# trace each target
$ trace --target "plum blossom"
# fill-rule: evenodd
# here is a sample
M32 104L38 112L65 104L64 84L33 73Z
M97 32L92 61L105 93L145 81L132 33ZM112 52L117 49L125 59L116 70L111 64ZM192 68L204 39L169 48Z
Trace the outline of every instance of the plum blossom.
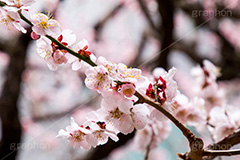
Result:
M148 88L146 92L146 95L152 98L155 98L155 88L153 87L156 87L158 100L162 105L166 102L167 102L171 103L176 95L177 95L177 91L178 87L176 82L173 79L174 74L175 76L176 70L174 67L167 72L160 68L156 68L153 72L155 76L155 83L153 84L149 84ZM159 77L156 77L157 76Z
M134 106L130 102L132 101L125 101L125 105L123 101L119 101L115 99L113 98L115 97L110 97L108 98L104 98L102 102L101 107L98 111L97 109L97 114L104 119L106 123L111 125L116 128L116 131L120 131L121 133L126 134L131 133L134 129L134 128L138 129L142 129L146 124L147 122L147 118L148 110L146 106L142 104L138 104Z
M196 127L199 131L205 128L206 122L207 114L204 107L205 103L205 101L201 98L195 97L189 101L187 97L185 95L181 94L177 96L173 104L171 105L173 105L175 109L174 113L175 117L185 124Z
M33 25L32 29L36 34L41 35L46 35L55 36L60 34L61 32L61 28L59 23L51 17L50 13L47 15L46 15L42 13L32 13L34 14L30 14L30 20L34 26Z
M53 49L51 45L51 41L44 37L43 37L37 41L37 51L42 58L46 61L49 68L49 69L54 71L58 69L58 65L64 63L68 62L67 61L66 57L64 55L60 50L55 50L57 51L53 52Z
M21 18L20 17L19 13L14 11L11 7L5 7L5 10L0 9L0 22L7 26L8 28L8 30L10 30L9 26L11 26L15 27L15 28L23 33L26 33L27 32L26 29L23 28L20 23Z
M18 9L26 9L24 10L28 9L28 7L32 5L34 2L35 4L35 0L0 0L3 2L7 4L8 6L17 8Z
M88 69L87 69L85 73L87 77L86 76L85 82L86 86L91 89L98 90L100 93L106 91L110 89L111 79L110 79L108 70L103 66L99 65L101 66L92 67Z
M129 98L133 96L135 92L135 86L133 84L129 83L124 83L126 84L122 84L121 86L122 87L117 90L120 92L121 96L122 95Z
M106 129L106 125L105 122L102 122L98 121L99 122L91 121L87 121L84 125L88 127L89 127L92 132L93 137L95 138L98 143L96 144L98 145L102 145L106 143L107 143L109 137L116 142L116 141L120 140L119 139L114 131L109 131L111 130Z
M144 80L141 75L141 71L140 69L132 68L126 68L128 67L124 64L120 63L117 65L118 69L118 75L117 79L122 82L129 82L134 84L138 82L142 82Z
M168 110L173 107L172 106L171 103L173 102L178 92L178 88L177 84L173 79L174 74L175 76L176 70L174 67L167 72L164 70L160 68L156 68L153 72L154 73L155 81L152 85L152 82L151 82L146 90L145 94L149 97L160 103L162 106L163 107ZM163 117L162 113L157 110L154 108L153 108L150 114L150 118L156 117L158 120L162 120L166 117Z
M93 136L90 130L87 129L79 126L74 120L75 119L71 118L71 125L66 127L66 131L62 129L58 132L57 138L67 138L68 142L75 148L80 147L86 150L88 150L92 147L90 146L96 147L97 143L96 139Z
M102 65L107 68L108 71L110 76L113 78L116 78L117 72L116 73L117 69L117 64L116 64L105 59L104 57L100 56L97 61L98 66L99 65Z
M73 50L82 56L86 58L91 59L94 63L96 60L96 56L95 58L94 54L89 51L87 51L87 50L89 46L88 41L85 39L83 39L83 40L76 43L71 46L72 51ZM89 64L86 63L80 59L70 54L67 55L68 60L69 64L70 62L72 66L72 70L77 71L75 70L79 70L81 67L85 67L83 68L85 69L89 67Z
M50 70L57 70L59 65L65 63L67 63L68 60L66 54L69 54L66 50L60 49L59 46L45 37L41 37L38 41L37 39L37 51L39 54L39 55L45 59ZM57 40L61 43L66 46L68 46L72 45L75 41L76 38L72 31L68 30L63 30L61 34L58 36Z
M147 148L149 145L151 150L157 147L157 145L165 139L167 138L170 133L171 129L171 126L170 121L160 121L154 118L154 119L148 121L147 125L142 129L141 130L137 130L136 134L134 138L134 143L135 145L139 150L146 151Z
M226 108L222 107L214 107L210 112L209 116L210 118L209 123L215 127L211 127L210 125L209 129L212 133L214 137L215 140L220 140L226 136L227 136L237 129L239 129L239 127L235 120L234 121L235 117L234 115L232 119L232 113L227 112ZM236 117L239 117L239 112L237 114L238 116Z
M203 67L198 66L194 68L193 68L191 72L194 77L195 75L197 82L202 86L200 87L204 88L209 85L215 82L217 78L218 77L222 74L220 74L220 69L214 65L214 64L207 60L204 60L203 63Z
M223 106L227 103L226 102L225 96L226 96L224 88L220 88L216 82L211 83L213 84L207 86L203 89L201 91L199 94L199 97L203 98L205 101L206 102L205 107L206 111L208 112L213 108L216 106L222 107Z

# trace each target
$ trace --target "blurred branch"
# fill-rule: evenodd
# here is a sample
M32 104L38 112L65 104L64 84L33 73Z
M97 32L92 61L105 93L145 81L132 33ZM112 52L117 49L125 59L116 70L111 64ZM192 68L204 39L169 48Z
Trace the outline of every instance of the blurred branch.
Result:
M143 11L144 15L146 18L149 24L156 34L158 34L158 37L160 32L154 23L151 17L144 1L142 0L137 0L139 4L142 11Z
M138 66L142 63L141 61L141 57L143 53L143 51L146 45L148 37L147 36L145 32L143 32L141 38L140 43L139 43L137 52L136 57L133 62L130 63L132 64L128 65L132 67L136 67Z
M79 109L81 109L81 104L77 105L76 105L72 107L66 111L61 112L57 113L49 113L45 115L38 116L34 116L32 117L33 121L37 122L38 121L43 121L48 120L61 118L67 115L69 115L78 110ZM95 98L94 96L90 98L92 99L90 100L88 100L87 103L85 103L83 104L87 106L90 105L95 102L96 102L96 98L100 96L98 94Z
M236 132L234 132L220 141L216 143L210 145L205 148L208 150L228 150L235 145L239 144L240 142L240 130ZM217 155L214 155L209 157L205 160L210 160L214 159Z
M2 124L2 139L0 143L0 158L3 159L7 158L8 159L15 159L17 152L17 147L21 140L21 136L22 132L21 126L18 115L19 114L17 104L20 92L21 91L20 86L22 80L21 76L25 68L25 63L26 53L29 43L31 39L29 34L21 34L19 38L15 38L15 41L11 41L11 46L7 50L10 57L10 61L9 65L7 69L6 78L0 99L0 113ZM12 149L11 146L16 146Z
M188 4L183 1L182 0L179 4L178 2L178 7L184 11L187 14L195 21L196 26L203 24L204 27L210 31L217 35L221 42L221 52L220 50L221 58L221 62L217 65L222 68L222 76L218 79L221 80L231 79L236 77L240 77L240 69L239 71L240 65L240 57L238 56L240 53L237 52L236 47L231 43L229 41L219 30L219 21L221 17L220 18L218 14L217 17L213 17L209 20L208 21L206 16L205 18L203 12L199 12L205 10L201 3L197 2L192 4ZM202 14L195 17L192 17L192 14L197 11ZM218 11L226 10L230 10L222 7L221 5L221 9L217 8ZM236 11L234 12L231 10L234 15L237 15ZM190 56L190 54L187 55Z
M148 160L149 158L149 154L151 150L151 146L154 140L154 132L152 126L150 126L151 128L152 133L150 142L149 143L147 146L147 147L144 160Z
M204 155L207 156L227 156L240 155L240 150L239 149L237 150L208 150L204 152Z
M158 67L162 67L166 69L167 69L168 65L168 56L170 51L170 47L168 47L172 44L173 40L174 19L174 4L173 0L162 1L160 0L156 0L158 4L158 10L161 16L161 26L159 29L160 34L161 38L161 53L158 57L154 62Z
M99 41L101 36L102 31L104 27L105 24L106 26L106 24L111 18L117 14L120 9L124 6L123 3L121 3L119 4L112 9L106 16L97 23L94 25L94 28L96 32L95 39L97 41Z
M199 57L197 52L196 54L195 47L195 43L189 44L185 43L181 41L180 41L176 43L175 43L172 48L174 51L174 49L177 50L181 51L195 62L198 64L202 64L203 60L208 58L201 58L200 55Z

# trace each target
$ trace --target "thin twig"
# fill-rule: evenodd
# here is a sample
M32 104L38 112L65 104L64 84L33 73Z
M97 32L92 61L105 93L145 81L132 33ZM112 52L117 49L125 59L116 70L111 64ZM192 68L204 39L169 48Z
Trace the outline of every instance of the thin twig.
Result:
M154 23L150 15L145 3L144 4L143 0L138 0L138 4L139 2L140 7L144 14L148 22L151 27L158 35L159 37L159 30Z
M89 58L87 58L77 53L65 46L54 38L48 35L46 35L46 37L59 46L60 49L64 49L65 50L69 53L75 56L84 61L90 65L94 67L95 66L97 66L97 64L96 64Z
M204 151L204 156L228 156L239 155L240 153L240 149L235 149L237 150L208 150Z
M152 127L150 124L151 130L152 128L152 133L150 142L147 147L145 156L144 160L148 160L151 147L151 145L153 141L154 136L154 132Z

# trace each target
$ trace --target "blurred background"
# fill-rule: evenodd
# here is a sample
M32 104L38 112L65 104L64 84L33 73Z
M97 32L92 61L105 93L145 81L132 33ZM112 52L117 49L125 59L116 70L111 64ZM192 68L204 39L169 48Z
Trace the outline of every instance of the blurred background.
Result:
M59 21L63 29L71 29L77 36L77 40L87 39L89 43L89 50L97 56L103 56L116 63L122 62L128 66L141 68L144 75L149 75L155 67L162 67L169 70L173 65L178 71L175 77L181 91L190 97L193 79L190 74L191 68L199 64L206 58L221 68L222 76L218 79L221 84L228 88L229 95L234 95L239 98L234 103L239 102L240 52L240 5L239 0L169 0L163 1L157 0L42 0L36 2L29 12L52 12L55 19ZM79 124L84 123L87 112L98 109L102 98L96 92L92 92L84 86L84 71L72 71L70 65L63 65L56 71L50 71L44 61L36 52L36 42L30 39L30 27L25 35L12 28L8 30L1 22L0 27L0 131L0 157L6 159L12 159L22 160L29 159L40 160L44 159L59 160L94 160L98 159L133 160L144 159L144 153L137 150L133 144L135 131L128 135L119 135L120 141L116 143L109 140L108 144L89 151L85 151L81 149L74 149L64 140L59 140L55 138L59 129L65 128L70 122L70 117L74 117ZM173 160L177 159L176 152L183 153L188 151L188 143L178 130L172 125L171 133L152 154L151 159ZM196 134L211 141L208 134ZM29 26L23 23L27 29Z

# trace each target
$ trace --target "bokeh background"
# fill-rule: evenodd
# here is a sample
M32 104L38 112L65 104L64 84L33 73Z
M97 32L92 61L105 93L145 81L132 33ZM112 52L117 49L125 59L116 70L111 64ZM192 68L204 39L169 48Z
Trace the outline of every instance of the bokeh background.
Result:
M30 12L52 12L55 19L59 21L63 29L71 29L77 36L77 40L87 39L89 43L89 49L97 56L104 56L109 60L117 63L122 62L131 67L137 67L142 69L144 75L149 75L155 67L162 67L169 70L173 65L178 71L175 77L181 91L190 97L193 80L190 74L192 68L201 63L206 58L221 68L222 76L217 80L228 89L229 94L239 98L234 103L239 102L240 52L240 5L239 0L170 0L164 1L156 0L39 0L32 6ZM13 28L9 30L1 22L0 27L0 114L1 118L0 133L1 144L0 149L4 153L10 153L6 159L12 159L23 160L27 159L42 160L86 160L104 159L117 160L137 160L144 159L144 153L140 152L132 145L135 132L128 135L119 135L120 141L115 144L111 141L107 144L88 151L80 149L74 149L63 140L59 140L55 138L59 129L65 128L69 123L71 116L80 124L85 121L85 117L88 112L99 108L101 98L96 92L92 92L84 86L84 71L72 71L70 65L63 65L56 71L50 71L44 61L36 52L36 43L29 37L30 29L27 24L23 23L28 30L28 34L24 35ZM188 144L186 140L173 125L170 134L152 154L151 159L173 160L177 159L176 152L183 153L188 151ZM201 134L195 133L212 143L208 133ZM9 142L10 146L4 149L3 142ZM190 129L195 132L195 128ZM231 95L228 100L231 101Z

